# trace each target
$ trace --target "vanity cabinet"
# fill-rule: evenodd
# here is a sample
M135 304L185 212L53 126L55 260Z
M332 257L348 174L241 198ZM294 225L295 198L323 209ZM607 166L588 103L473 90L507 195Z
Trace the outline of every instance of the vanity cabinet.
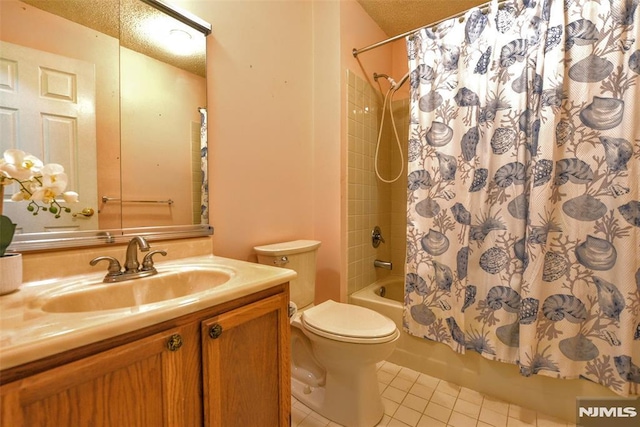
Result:
M183 425L180 421L185 419L187 406L185 402L197 395L198 376L193 367L198 361L197 346L189 344L197 338L194 331L184 327L171 329L53 369L2 386L2 424L8 426L142 426ZM182 336L185 343L179 351L169 351L166 344L176 335Z
M288 426L290 410L290 384L288 298L286 299L284 307L279 297L272 297L217 316L202 322L202 345L203 365L204 416L206 426Z
M288 288L286 284L121 336L57 355L49 360L40 361L0 372L0 425L14 427L59 426L181 426L251 426L280 427L289 426L290 406L289 328L288 313ZM8 378L17 378L6 383Z

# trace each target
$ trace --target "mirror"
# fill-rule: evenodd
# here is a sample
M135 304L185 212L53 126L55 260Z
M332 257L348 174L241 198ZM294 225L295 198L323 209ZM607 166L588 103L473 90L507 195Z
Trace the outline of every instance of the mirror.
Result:
M211 31L209 24L160 0L3 0L0 4L0 153L9 148L18 148L35 155L44 161L62 164L69 178L67 189L80 193L80 202L67 205L73 212L58 219L47 213L32 215L23 203L9 200L16 188L5 188L4 212L19 226L11 248L19 251L116 242L127 239L132 234L144 234L148 239L185 237L210 234L214 231L207 225L208 203L206 172L206 37Z

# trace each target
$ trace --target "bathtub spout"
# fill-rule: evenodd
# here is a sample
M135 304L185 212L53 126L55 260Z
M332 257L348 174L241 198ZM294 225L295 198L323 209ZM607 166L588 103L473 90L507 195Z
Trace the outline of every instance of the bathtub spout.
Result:
M387 270L392 270L392 262L377 260L378 259L374 260L374 267L378 268L389 269Z

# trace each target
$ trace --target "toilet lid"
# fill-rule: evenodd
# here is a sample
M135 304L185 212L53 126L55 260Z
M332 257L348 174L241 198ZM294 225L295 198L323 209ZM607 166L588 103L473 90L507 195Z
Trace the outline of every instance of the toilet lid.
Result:
M312 332L324 337L341 341L363 343L363 342L376 343L389 341L397 337L397 329L395 324L392 320L381 314L367 308L349 304L339 303L332 300L328 300L307 310L302 313L302 321L305 327Z

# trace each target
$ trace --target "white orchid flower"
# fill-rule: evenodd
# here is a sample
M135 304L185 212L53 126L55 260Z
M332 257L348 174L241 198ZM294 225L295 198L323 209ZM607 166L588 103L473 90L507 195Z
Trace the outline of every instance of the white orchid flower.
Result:
M63 198L66 203L75 203L79 201L79 196L77 192L71 191L67 191L62 194Z
M31 181L25 181L21 182L20 187L18 191L12 195L11 200L15 201L19 201L30 200L33 193L35 191L39 188L39 184L37 180L33 180Z
M61 196L66 203L78 202L79 196L75 191L65 191L68 183L68 177L60 164L52 163L45 165L40 159L21 150L15 149L6 149L0 158L0 194L5 189L1 186L15 183L17 190L12 195L11 199L16 202L28 201L27 211L37 216L41 210L53 214L55 218L60 218L60 212L71 212L70 208L61 206L55 198Z
M29 180L39 173L43 167L43 162L35 156L28 154L21 150L15 149L9 149L4 152L2 161L0 159L0 173L5 177L23 181Z
M26 181L22 182L18 192L12 195L11 199L14 201L18 201L31 200L33 194L39 187L38 181L35 180L31 181Z
M30 196L28 193L21 191L19 191L12 195L11 200L17 202L27 200L29 200Z
M36 188L31 197L32 200L41 201L44 203L51 203L55 198L57 196L63 193L66 188L68 182L68 178L63 167L58 164L52 163L44 166L41 171L42 177L42 182L40 187Z

